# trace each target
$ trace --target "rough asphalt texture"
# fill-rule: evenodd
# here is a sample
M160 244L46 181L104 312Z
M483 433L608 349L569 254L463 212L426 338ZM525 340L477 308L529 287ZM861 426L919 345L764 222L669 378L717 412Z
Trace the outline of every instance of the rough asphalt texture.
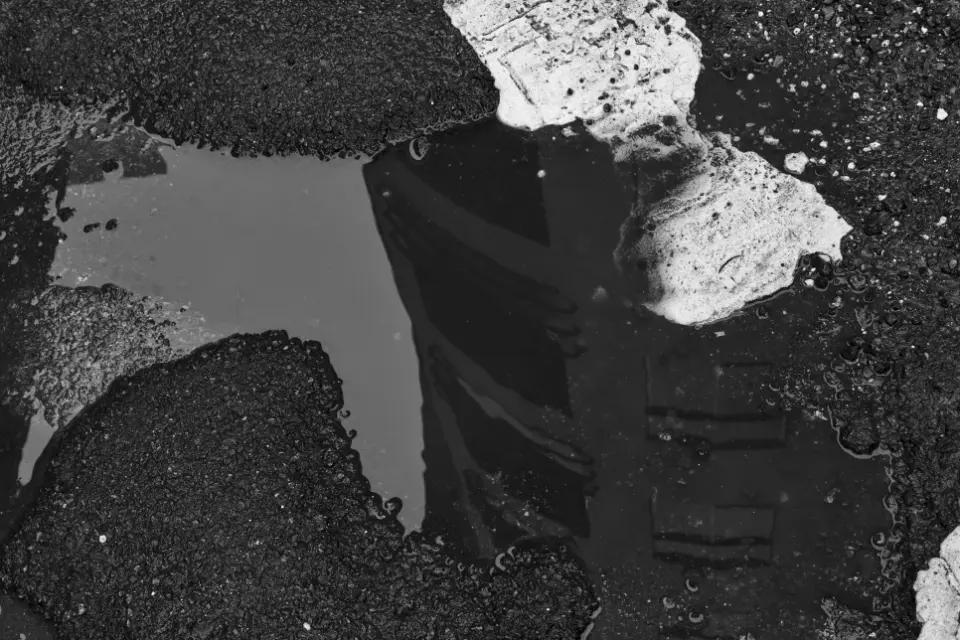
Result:
M40 401L47 423L56 430L64 427L79 410L95 401L115 379L151 365L185 355L185 351L171 345L177 334L192 333L198 345L203 342L199 328L178 326L178 314L171 314L158 303L113 286L69 288L55 285L44 289L25 289L15 292L0 309L0 351L5 357L5 365L0 371L0 400L26 421L36 412L34 400Z
M960 524L960 296L960 161L960 3L908 1L795 0L770 6L753 0L707 3L690 0L672 0L671 8L687 19L709 55L703 62L743 87L750 72L758 83L771 76L783 79L763 100L790 104L790 116L763 120L764 104L748 94L740 104L756 123L793 150L830 159L827 164L801 176L818 184L827 199L855 228L842 247L846 259L841 268L815 264L800 271L834 302L811 337L793 350L802 357L784 367L784 396L790 403L831 414L844 442L861 454L883 447L893 451L894 484L888 501L899 521L890 537L903 539L888 559L889 579L898 586L893 593L891 619L904 626L899 637L916 637L911 586L917 569L926 564L948 532ZM729 130L732 118L717 123L706 105L711 96L700 93L699 123ZM806 134L812 128L822 129L831 142L825 150ZM742 127L743 147L765 145ZM949 113L944 121L935 117L939 106ZM848 182L832 177L834 170L851 178ZM826 108L828 117L807 117ZM842 125L831 135L831 120Z
M439 545L403 535L392 504L371 493L337 415L342 406L340 383L319 344L291 339L282 331L230 338L198 349L184 359L151 367L115 383L107 394L55 438L58 449L36 503L0 553L0 581L53 619L62 640L105 638L366 638L575 638L588 624L597 605L584 569L560 546L519 548L502 558L501 568L457 564Z
M224 1L142 3L130 0L43 0L39 3L14 0L0 14L0 72L16 83L24 83L34 95L75 106L99 104L125 97L138 121L175 139L201 142L247 154L297 152L325 156L342 152L374 152L387 139L403 139L445 123L476 119L493 111L498 97L490 76L468 44L450 24L438 0L351 0L332 2Z
M793 350L804 357L784 366L781 390L789 402L831 415L846 445L862 453L884 447L895 452L891 505L899 517L887 566L895 590L888 621L904 626L895 637L915 637L911 579L960 520L960 386L960 207L957 202L960 52L960 8L956 1L796 0L774 4L745 0L716 3L676 0L670 3L703 41L706 67L718 70L734 87L749 82L766 88L762 98L750 91L718 122L709 106L715 86L698 93L699 125L741 135L741 149L757 150L779 165L785 151L829 158L804 174L856 228L844 245L845 263L839 269L814 262L800 270L835 303L810 337ZM205 2L187 12L181 3L16 1L0 5L0 74L5 84L0 101L0 126L13 121L25 139L58 135L96 101L125 96L144 123L178 139L204 140L245 153L299 151L323 155L377 149L383 136L402 137L453 118L473 119L496 106L496 92L486 71L443 15L439 2L305 4ZM48 168L0 190L2 288L43 285L56 242L56 229L48 221L48 191L63 188L65 163L51 164L46 143L42 155ZM38 108L11 87L23 82L30 96L64 99L69 110ZM826 151L806 133L821 128L829 142ZM788 104L788 113L770 118L768 104ZM779 138L779 148L764 146L761 130ZM20 154L22 167L37 167L36 159ZM934 117L938 106L950 113L943 122ZM1 175L29 175L5 168Z

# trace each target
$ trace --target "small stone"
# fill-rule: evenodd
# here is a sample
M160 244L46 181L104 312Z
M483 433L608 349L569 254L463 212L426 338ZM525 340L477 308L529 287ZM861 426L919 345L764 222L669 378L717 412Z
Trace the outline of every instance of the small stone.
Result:
M941 121L947 119L948 115L947 111L942 108L938 108L937 115L937 119Z
M784 167L786 171L795 175L801 175L804 171L806 166L809 161L808 157L802 152L787 154L784 161Z

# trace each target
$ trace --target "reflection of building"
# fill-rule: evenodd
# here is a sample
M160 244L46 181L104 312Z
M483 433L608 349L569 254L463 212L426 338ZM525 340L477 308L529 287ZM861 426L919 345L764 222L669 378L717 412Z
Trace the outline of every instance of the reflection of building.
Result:
M456 533L457 540L470 540L470 552L486 555L526 535L587 536L586 498L592 491L590 459L582 450L551 434L550 423L569 422L572 415L566 361L580 354L572 313L577 306L557 289L497 262L482 245L496 236L474 236L469 245L470 225L492 226L531 252L548 253L549 230L537 183L486 173L483 182L497 188L456 185L462 177L457 156L441 157L455 148L438 146L430 150L426 172L401 152L388 154L366 168L378 224L395 271L402 298L412 318L421 366L424 400L427 511L425 528ZM490 163L489 170L536 173L536 148L503 131L492 152L523 159L523 165Z
M422 384L427 497L425 531L444 534L470 554L492 555L521 536L571 536L601 584L605 603L596 638L736 637L781 626L772 638L812 637L803 626L824 590L837 592L855 584L853 598L862 598L870 566L868 535L887 523L880 499L885 487L880 466L855 465L812 425L780 414L762 401L758 389L770 365L802 323L744 318L723 324L723 332L678 327L622 304L638 280L614 265L614 253L631 204L603 148L589 141L523 134L490 122L433 137L425 159L415 160L401 147L389 149L364 169L376 217L415 336ZM834 490L848 493L846 512L831 511L823 498Z

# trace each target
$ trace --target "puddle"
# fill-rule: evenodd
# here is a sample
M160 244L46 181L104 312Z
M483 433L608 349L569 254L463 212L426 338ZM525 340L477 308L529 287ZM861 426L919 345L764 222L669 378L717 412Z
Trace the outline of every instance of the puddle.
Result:
M284 329L293 336L322 341L344 383L345 404L350 413L344 425L359 432L355 442L373 489L388 498L398 496L405 502L399 518L409 528L419 526L423 511L421 401L410 322L400 301L372 215L359 160L337 160L326 163L310 158L234 158L223 152L159 145L134 129L102 141L87 140L73 145L70 183L63 205L73 211L60 226L67 237L59 247L51 273L65 286L112 284L187 308L205 317L207 331L214 334Z
M412 321L422 383L427 533L447 536L464 554L494 557L519 539L541 536L571 538L593 573L605 606L591 637L747 637L810 638L822 620L821 599L827 594L864 609L880 605L881 559L870 538L890 530L884 459L853 459L839 448L827 418L782 410L771 385L776 364L807 337L837 291L811 288L784 293L727 320L698 329L674 325L631 303L637 279L615 266L613 255L633 198L604 144L552 128L526 134L489 121L430 137L414 157L405 144L391 148L363 169L400 294Z
M53 429L44 418L42 410L38 410L36 414L30 419L26 440L23 446L18 467L18 484L25 485L30 483L33 477L34 467L54 433Z

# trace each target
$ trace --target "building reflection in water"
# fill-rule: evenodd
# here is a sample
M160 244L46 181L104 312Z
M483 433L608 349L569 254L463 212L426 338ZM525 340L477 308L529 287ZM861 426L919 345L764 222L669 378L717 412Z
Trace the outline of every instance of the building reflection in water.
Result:
M425 532L442 535L465 555L491 557L519 539L544 536L568 538L590 566L605 604L595 635L599 638L738 637L775 631L778 638L806 637L819 618L819 599L829 593L866 607L881 579L869 536L890 526L881 502L887 486L880 460L854 461L836 447L827 424L780 412L773 396L763 394L771 364L805 332L821 301L788 295L770 303L766 314L749 313L703 330L671 325L633 305L639 280L613 258L631 205L630 172L617 175L608 149L584 136L553 129L530 134L487 121L388 149L364 168L373 208L415 336L423 398L426 503Z

